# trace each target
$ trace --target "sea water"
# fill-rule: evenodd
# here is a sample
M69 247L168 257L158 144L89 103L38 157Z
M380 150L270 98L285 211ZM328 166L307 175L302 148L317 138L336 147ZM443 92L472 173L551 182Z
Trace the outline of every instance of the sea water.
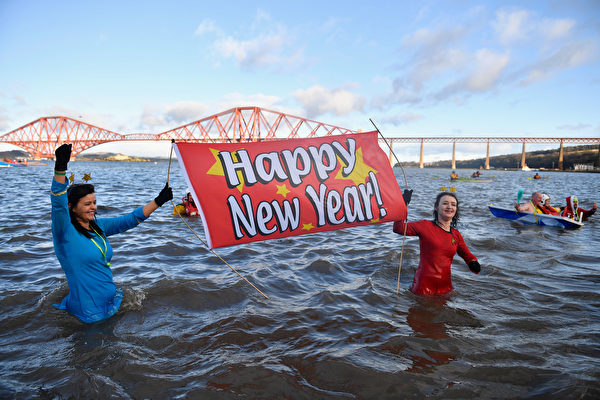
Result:
M533 172L485 170L481 178L493 176L492 182L444 182L433 178L448 178L450 169L405 169L406 181L414 193L409 208L409 220L431 219L434 197L445 187L459 196L461 217L458 227L471 251L478 257L483 271L475 276L457 255L451 268L455 292L443 297L419 297L408 291L419 259L418 239L396 235L388 223L217 249L216 253L270 297L266 299L206 248L166 204L136 229L110 238L115 253L112 262L115 280L126 294L120 313L106 321L88 326L52 306L69 293L65 278L52 249L49 190L53 170L51 166L0 169L0 398L224 398L310 399L487 398L591 399L600 397L600 213L591 217L582 229L570 231L524 225L492 217L487 205L512 207L518 190L548 192L554 205L564 205L565 196L576 195L585 209L600 198L600 174L541 172L544 179L532 180ZM121 215L153 199L164 185L169 169L167 163L73 162L68 165L78 181L89 172L96 187L99 217ZM171 165L169 177L176 199L185 196L186 185L177 165ZM203 238L201 219L189 217L186 221ZM406 187L403 171L395 170L400 186ZM473 171L458 171L462 177Z

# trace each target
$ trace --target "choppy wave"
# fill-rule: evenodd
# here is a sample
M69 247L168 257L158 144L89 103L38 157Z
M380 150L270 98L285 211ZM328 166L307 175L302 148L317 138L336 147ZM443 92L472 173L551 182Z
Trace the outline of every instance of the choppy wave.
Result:
M462 219L458 226L471 250L481 260L482 272L474 276L457 256L453 264L454 293L438 298L418 297L408 290L418 263L418 240L394 235L389 224L349 229L221 249L218 253L270 298L266 299L209 252L165 206L137 229L110 239L116 253L112 263L116 283L125 290L123 305L114 318L88 326L54 307L69 291L52 249L49 215L50 166L5 170L0 211L0 358L0 398L291 398L295 399L432 398L525 398L590 399L600 397L600 271L600 214L593 217L580 231L524 226L492 217L486 207L490 202L507 206L513 203L517 189L548 191L557 205L574 192L586 207L600 194L600 174L551 173L541 182L528 179L527 173L494 171L494 182L451 182L461 202ZM75 173L92 172L102 215L119 215L153 198L162 186L167 164L73 162ZM449 171L408 169L408 184L415 190L409 211L409 220L430 218L435 196L444 182L424 179L446 176ZM176 194L185 192L185 183L173 165L170 180ZM190 219L190 224L202 236L201 220Z

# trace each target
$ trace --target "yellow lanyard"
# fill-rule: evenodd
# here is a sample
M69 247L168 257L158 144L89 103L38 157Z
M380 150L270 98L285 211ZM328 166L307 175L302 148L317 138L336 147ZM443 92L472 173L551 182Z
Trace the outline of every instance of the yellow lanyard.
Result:
M104 246L104 251L93 238L90 238L90 239L96 246L99 249L103 256L107 267L111 267L111 263L107 261L106 256L107 249L107 245L105 240L92 226L92 229L97 235L99 237L102 239Z
M538 220L536 214L536 210L537 208L535 204L530 200L531 201L529 201L533 208L533 215L536 222L536 224L538 224Z

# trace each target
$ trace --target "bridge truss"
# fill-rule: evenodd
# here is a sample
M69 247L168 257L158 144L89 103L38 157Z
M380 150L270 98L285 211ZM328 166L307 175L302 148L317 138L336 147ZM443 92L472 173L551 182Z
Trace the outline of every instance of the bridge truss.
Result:
M86 123L82 121L63 116L53 117L43 117L1 136L0 142L12 144L22 148L36 158L54 158L54 149L64 143L73 143L72 155L74 156L89 148L104 143L118 141L161 141L172 140L186 142L250 142L291 138L304 138L351 133L355 132L349 129L259 107L237 107L158 134L146 133L121 134Z
M1 136L0 143L8 143L23 148L35 158L54 158L54 149L63 143L73 143L72 155L75 156L90 148L103 143L119 141L169 141L173 140L181 142L251 142L295 138L305 138L352 133L356 132L349 129L259 107L237 107L161 133L143 133L121 134L78 120L63 116L43 117ZM390 160L392 161L392 146L396 143L421 143L420 167L423 167L423 143L453 143L452 165L455 169L455 143L487 143L486 168L489 168L489 143L523 143L522 164L525 168L525 143L559 143L561 148L559 164L562 163L563 144L600 144L600 138L515 137L390 137L386 139L390 145Z

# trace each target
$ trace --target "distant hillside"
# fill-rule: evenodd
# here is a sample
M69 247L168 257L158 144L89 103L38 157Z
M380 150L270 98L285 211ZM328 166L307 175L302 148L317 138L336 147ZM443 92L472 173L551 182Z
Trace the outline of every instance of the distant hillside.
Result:
M165 160L164 158L141 157L124 155L125 154L113 153L94 153L92 154L82 154L72 158L72 160L87 161L126 161L145 162ZM12 150L10 151L6 151L0 152L0 160L5 159L15 160L18 159L29 159L30 157L29 153L19 150Z
M94 153L92 154L81 154L76 157L75 156L75 160L84 161L122 161L141 162L145 162L152 161L148 158L143 158L116 153Z
M573 169L574 164L592 164L597 167L599 166L599 148L595 145L586 145L584 146L571 146L563 148L563 166L565 170L569 170ZM559 149L553 149L540 151L526 152L526 162L527 166L533 169L558 169ZM515 153L513 154L494 156L490 156L490 168L506 169L520 169L521 153ZM485 157L481 158L468 160L456 160L456 168L477 169L481 166L485 166ZM445 160L434 162L424 163L424 168L451 168L451 160ZM406 167L419 167L419 162L407 162L402 165Z
M29 153L19 150L13 150L9 151L6 151L0 152L0 160L5 159L14 160L18 159L29 158Z

